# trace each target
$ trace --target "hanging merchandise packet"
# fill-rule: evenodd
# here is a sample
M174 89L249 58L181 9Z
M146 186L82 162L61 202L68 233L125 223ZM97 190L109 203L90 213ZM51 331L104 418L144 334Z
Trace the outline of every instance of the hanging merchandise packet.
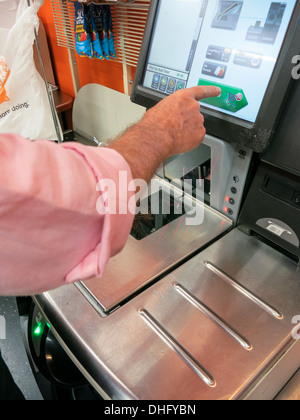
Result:
M101 45L103 53L105 59L109 60L109 51L108 36L106 28L106 25L104 13L103 6L95 4L92 4L91 7L92 17L94 20L100 40Z
M103 60L104 59L104 55L101 44L100 39L95 20L93 16L92 10L92 6L90 6L89 11L89 16L91 28L92 45L93 49L93 54L94 58Z
M104 6L104 17L106 24L108 38L108 42L109 52L110 57L115 58L116 56L114 41L113 31L112 18L111 10L110 6Z
M91 10L89 5L85 4L84 7L84 13L86 24L86 28L87 32L90 36L92 45L92 50L93 58L102 59L104 58L102 49L99 37L96 26L94 20L92 16Z
M93 58L92 44L91 39L89 24L85 12L84 6L81 3L77 2L75 4L75 23L76 51L79 56Z

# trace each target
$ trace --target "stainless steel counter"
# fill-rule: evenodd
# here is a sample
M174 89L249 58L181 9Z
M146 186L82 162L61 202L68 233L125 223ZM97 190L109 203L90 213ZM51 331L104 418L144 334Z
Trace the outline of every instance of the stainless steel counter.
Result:
M198 251L217 239L232 228L232 221L225 216L206 205L195 200L193 204L198 210L202 223L198 225L189 225L187 221L188 215L184 214L141 240L136 239L130 236L125 247L122 252L110 260L101 281L97 278L82 282L77 285L88 298L92 304L96 304L96 308L105 313L110 311L151 282ZM167 184L162 180L157 180L161 187L166 188ZM182 193L179 189L179 198Z
M297 372L283 389L278 395L275 399L279 401L285 400L283 401L299 401L300 399L300 368Z
M295 326L292 322L295 316L300 314L300 272L296 263L254 237L249 237L235 229L167 276L130 300L108 316L102 316L74 284L36 297L36 301L53 327L54 332L63 344L66 350L97 390L108 398L119 399L165 400L228 399L273 399L300 366L300 341L291 336Z

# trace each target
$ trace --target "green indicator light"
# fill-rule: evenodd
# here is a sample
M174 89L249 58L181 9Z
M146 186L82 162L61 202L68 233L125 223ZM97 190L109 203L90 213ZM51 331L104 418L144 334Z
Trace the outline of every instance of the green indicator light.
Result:
M34 335L38 336L42 334L43 333L43 329L41 324L37 324L34 329L33 331Z

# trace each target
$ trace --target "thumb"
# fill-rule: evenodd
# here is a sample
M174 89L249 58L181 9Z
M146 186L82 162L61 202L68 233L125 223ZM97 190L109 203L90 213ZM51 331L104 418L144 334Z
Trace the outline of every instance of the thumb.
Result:
M221 93L222 92L220 88L215 86L197 86L189 89L188 89L193 97L198 101L205 98L214 97L219 96Z

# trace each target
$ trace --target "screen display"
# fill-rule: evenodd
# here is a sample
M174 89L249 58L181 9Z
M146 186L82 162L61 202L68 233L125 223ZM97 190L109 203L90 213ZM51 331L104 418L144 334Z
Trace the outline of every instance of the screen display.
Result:
M287 0L283 2L264 0L160 0L143 82L143 86L168 96L178 90L198 85L217 85L223 90L219 98L211 98L201 101L205 107L233 116L254 124L258 114L275 67L297 0Z

